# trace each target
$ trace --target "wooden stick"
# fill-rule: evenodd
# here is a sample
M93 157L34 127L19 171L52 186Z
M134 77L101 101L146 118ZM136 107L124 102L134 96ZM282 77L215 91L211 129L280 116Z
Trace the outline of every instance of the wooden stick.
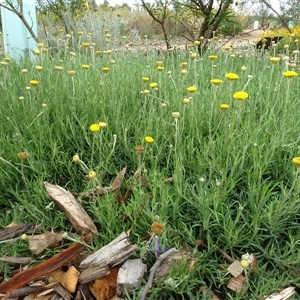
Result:
M175 252L176 248L172 248L167 251L159 256L153 266L151 267L150 272L150 273L147 284L146 285L143 289L143 290L140 296L140 300L144 300L152 284L154 277L155 273L157 269L160 265L164 259L171 255Z
M28 269L22 271L17 274L10 279L0 284L0 294L4 294L13 290L21 287L33 280L53 271L58 268L67 263L73 259L81 253L86 247L85 245L79 243L75 243L60 253L39 264ZM86 243L89 239L89 236L85 236L84 240Z

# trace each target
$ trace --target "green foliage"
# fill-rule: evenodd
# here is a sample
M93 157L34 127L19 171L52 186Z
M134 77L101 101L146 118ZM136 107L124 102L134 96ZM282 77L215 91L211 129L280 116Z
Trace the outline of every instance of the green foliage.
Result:
M142 239L151 229L151 224L158 220L164 224L164 230L159 236L161 244L168 248L188 247L197 260L194 270L188 274L186 262L170 273L171 281L161 280L151 288L149 299L204 299L202 287L225 293L229 299L257 299L275 291L283 284L300 284L295 272L299 270L299 175L291 161L294 156L299 156L298 96L299 82L297 78L289 79L282 76L287 66L283 63L272 65L267 56L257 56L252 52L242 55L220 51L219 41L212 40L208 51L199 58L196 49L188 49L197 55L194 59L189 52L167 53L162 57L150 49L126 48L112 49L109 40L100 56L91 37L91 46L76 48L76 55L70 54L67 43L63 43L57 54L42 53L33 61L13 61L0 67L2 96L0 120L1 124L0 138L2 145L0 153L0 206L4 216L0 221L2 229L11 222L33 222L40 225L40 232L46 230L74 232L67 218L51 201L45 192L44 181L60 185L72 192L94 221L102 237L92 242L95 249L107 244L123 231L131 229L130 239L139 247L136 257L141 257L150 267L153 261L149 242ZM239 295L227 288L230 276L227 271L228 264L218 249L226 251L233 259L240 259L245 252L253 253L258 260L257 270L247 272L245 290ZM130 185L133 194L120 206L114 193L91 197L84 196L97 188L111 186L116 174L127 165L127 170L120 193L124 195ZM25 256L28 252L27 244L19 240L12 246L1 245L0 255ZM233 94L243 89L250 96L243 101L233 99ZM89 125L107 122L106 127L97 132L92 132ZM240 77L235 81L229 81L224 75L229 72L236 72ZM12 266L6 263L1 265L1 270L9 277ZM131 179L140 166L143 181ZM187 74L182 76L180 64L187 61ZM205 251L197 251L196 240L202 240ZM215 86L209 81L214 78L223 79L221 85ZM146 148L140 157L135 148L139 144ZM32 79L38 80L39 84L26 89ZM226 102L230 108L224 112L219 106ZM51 256L54 250L45 250L43 258ZM189 93L186 87L197 86L195 93ZM157 71L157 61L162 61L163 71ZM146 143L145 136L154 137L154 143ZM96 178L86 178L90 170L96 173ZM28 158L18 158L19 152L27 152ZM158 89L149 87L151 82L158 83ZM38 72L35 65L43 65L43 70ZM80 159L77 163L72 160L76 153ZM137 291L127 299L138 298ZM72 70L77 71L73 77L67 73ZM217 58L212 61L208 57L215 54ZM151 78L148 82L143 82L142 77ZM110 68L108 72L103 72L104 67ZM248 68L241 72L243 64ZM81 39L88 38L85 32Z

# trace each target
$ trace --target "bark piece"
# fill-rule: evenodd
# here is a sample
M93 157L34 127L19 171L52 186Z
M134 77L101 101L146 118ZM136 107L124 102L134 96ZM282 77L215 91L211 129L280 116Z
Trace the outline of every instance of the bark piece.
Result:
M117 280L117 293L118 297L123 295L125 290L126 290L126 292L130 294L132 290L138 287L141 282L142 279L147 270L147 266L143 263L141 259L130 259L132 260L127 260L121 267L119 270Z
M123 262L131 255L137 250L137 246L132 244L129 240L127 233L123 232L114 240L110 243L100 249L83 260L80 265L80 268L84 269L90 267L99 267L101 268L107 266L107 265L111 267L115 266Z
M167 257L156 270L154 278L154 282L156 282L159 278L163 277L169 273L170 273L172 269L178 267L183 263L191 260L192 258L190 253L185 251L179 250L175 250L172 254ZM187 272L189 268L188 266L187 270Z
M28 236L29 246L30 250L37 256L41 254L45 249L46 248L54 248L58 246L59 245L63 238L63 234L61 233L57 233L46 231L46 232L40 235L36 235Z
M31 294L36 293L43 289L45 287L41 286L27 286L22 288L16 289L14 290L9 293L9 298L14 298L23 297Z
M117 276L118 274L119 268L116 267L111 269L109 274L97 280L96 280L94 284L90 286L90 289L92 293L97 300L109 300L116 295Z
M79 279L80 283L84 284L95 280L100 278L108 274L109 274L110 271L108 266L106 266L102 268L97 267L93 267L85 269L81 272Z
M98 235L97 229L95 225L89 216L79 203L76 200L72 194L60 186L51 184L47 182L44 182L45 187L48 195L63 211L67 216L78 234L83 235L91 233Z
M47 281L49 284L56 283L60 283L63 276L65 272L61 271L63 270L57 269L48 274L46 274Z
M5 257L0 257L0 260L3 261L11 263L22 264L29 264L33 258L31 257L19 257L3 256Z
M59 284L55 284L53 287L53 288L57 294L58 293L63 299L67 300L70 300L72 297L68 290L64 288L64 287Z
M74 243L74 244L60 253L37 265L22 271L17 274L8 280L0 284L0 294L4 294L8 292L21 287L33 280L53 271L59 268L70 261L86 248L86 246L79 243ZM89 236L85 237L85 242L88 242Z
M8 227L3 230L0 231L0 241L2 241L19 235L26 232L32 232L37 227L36 224L16 224L12 226L10 226Z
M74 266L71 266L66 273L64 273L61 279L61 284L65 289L71 293L74 293L76 289L76 288L80 273Z
M268 296L265 300L285 300L291 297L295 292L295 287L289 287L282 290L282 291L278 293L274 293Z
M228 285L226 286L230 289L236 292L241 292L243 290L245 281L247 279L241 274L236 277L232 277L229 281Z

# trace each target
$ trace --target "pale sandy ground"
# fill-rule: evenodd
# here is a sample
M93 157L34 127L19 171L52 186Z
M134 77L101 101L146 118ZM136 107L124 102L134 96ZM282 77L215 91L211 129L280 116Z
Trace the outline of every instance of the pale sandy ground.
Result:
M260 29L256 29L258 30L246 30L241 34L238 36L233 37L228 39L228 40L225 44L225 45L229 45L233 47L234 48L236 48L258 42L261 38L261 36L266 32Z

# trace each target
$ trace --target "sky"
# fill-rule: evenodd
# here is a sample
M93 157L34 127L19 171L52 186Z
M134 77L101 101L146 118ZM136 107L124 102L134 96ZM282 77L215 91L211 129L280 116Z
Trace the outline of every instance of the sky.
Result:
M117 4L119 5L123 5L121 4L125 3L132 7L134 4L138 4L141 2L138 0L108 0L109 4L113 6ZM277 11L279 11L279 0L271 0L270 3L271 3L273 8ZM103 3L103 0L96 0L97 5L98 4ZM150 1L151 3L151 0Z

